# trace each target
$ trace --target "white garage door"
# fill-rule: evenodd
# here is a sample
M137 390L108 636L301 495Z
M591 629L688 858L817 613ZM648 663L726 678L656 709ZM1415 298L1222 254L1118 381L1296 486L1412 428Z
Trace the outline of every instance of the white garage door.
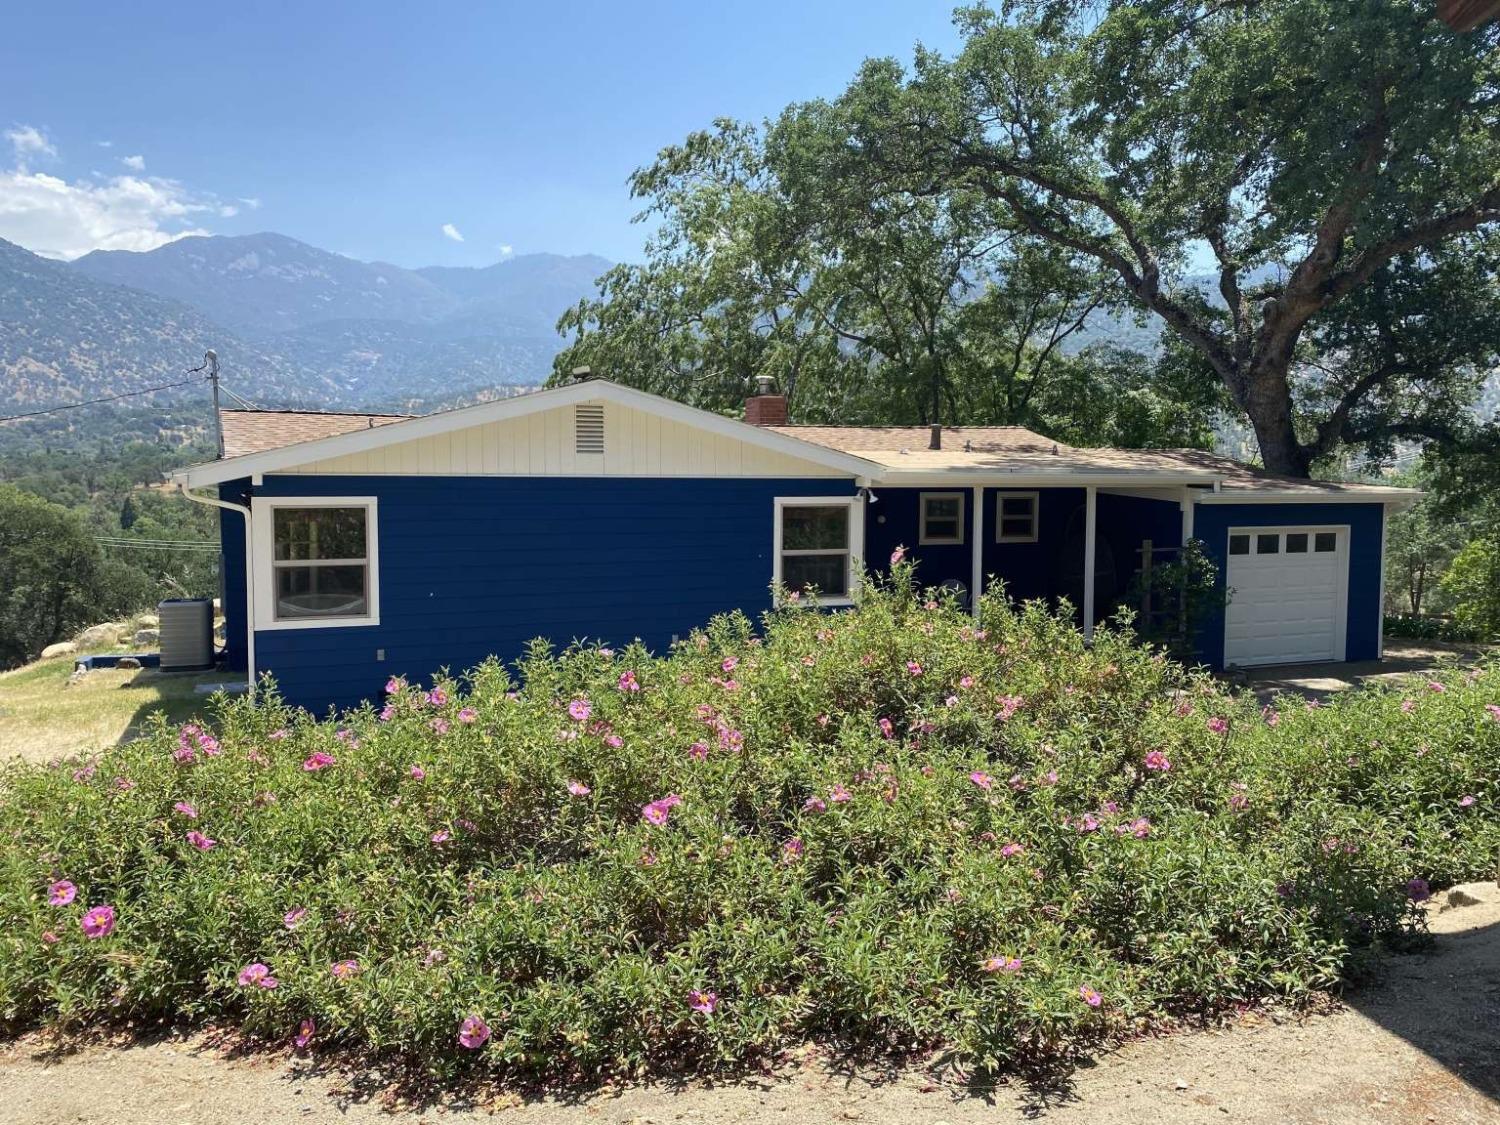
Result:
M1233 593L1225 615L1225 664L1242 666L1344 660L1347 615L1348 527L1266 527L1229 529L1227 583Z

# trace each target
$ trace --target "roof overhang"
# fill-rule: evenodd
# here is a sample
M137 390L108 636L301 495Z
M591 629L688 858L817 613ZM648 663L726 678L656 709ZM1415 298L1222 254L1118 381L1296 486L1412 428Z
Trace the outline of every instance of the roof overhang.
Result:
M492 422L509 420L580 403L607 401L718 434L794 458L862 478L878 476L882 466L865 459L696 408L605 380L591 380L347 433L184 468L170 473L170 480L193 488L282 471L315 462L447 433Z
M1205 505L1280 504L1375 503L1397 507L1407 507L1426 495L1420 490L1396 488L1378 488L1365 486L1356 489L1340 490L1335 487L1316 491L1290 489L1286 490L1259 490L1255 491L1226 489L1221 491L1195 495L1196 503Z
M888 468L870 477L871 484L892 487L944 486L949 487L979 486L1002 488L1046 488L1089 487L1112 488L1138 487L1163 488L1192 486L1210 486L1223 479L1221 474L1197 471L1171 471L1149 470L1136 472L1074 469L1041 471L957 468L946 470L907 471Z

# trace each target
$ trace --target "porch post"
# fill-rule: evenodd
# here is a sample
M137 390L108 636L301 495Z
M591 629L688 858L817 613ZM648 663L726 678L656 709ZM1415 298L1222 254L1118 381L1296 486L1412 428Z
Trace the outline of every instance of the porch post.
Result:
M1097 499L1096 486L1086 486L1086 517L1084 550L1083 623L1085 641L1092 640L1095 606L1096 515Z
M1182 515L1182 528L1181 545L1185 547L1192 540L1194 533L1194 496L1192 486L1183 486L1180 504Z
M971 607L973 618L977 623L980 619L980 597L983 591L984 505L984 489L982 485L977 485L972 488L973 500L971 584Z

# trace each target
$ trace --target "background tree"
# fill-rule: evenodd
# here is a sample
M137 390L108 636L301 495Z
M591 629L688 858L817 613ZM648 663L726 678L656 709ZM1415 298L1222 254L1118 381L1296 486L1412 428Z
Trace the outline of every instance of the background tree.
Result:
M1438 497L1429 494L1410 507L1393 513L1388 517L1385 572L1386 606L1394 612L1417 615L1434 610L1434 596L1448 566L1465 543L1465 527L1440 513ZM1433 484L1429 472L1419 469L1391 479L1389 483L1431 491Z
M961 14L966 44L955 60L920 50L910 75L892 61L871 62L836 103L795 107L789 117L840 118L844 140L823 174L879 195L982 196L993 203L999 226L1094 263L1206 363L1253 427L1267 468L1296 475L1348 442L1382 451L1394 437L1445 437L1471 396L1475 373L1494 365L1500 341L1494 334L1500 180L1500 24L1459 36L1435 18L1427 0L1204 0L1009 0L998 12L978 7ZM1214 262L1214 298L1184 280L1200 258ZM1432 312L1441 311L1448 338L1433 330Z

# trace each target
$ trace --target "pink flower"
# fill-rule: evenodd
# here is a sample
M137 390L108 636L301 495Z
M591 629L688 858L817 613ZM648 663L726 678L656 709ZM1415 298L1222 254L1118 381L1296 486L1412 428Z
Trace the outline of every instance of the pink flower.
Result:
M909 674L915 677L923 676L924 670L921 664L916 661L908 661L906 667Z
M378 714L379 721L384 722L389 722L396 716L396 710L394 706L390 704L386 704Z
M702 742L695 742L690 745L688 752L689 757L695 760L700 761L706 760L708 753L708 748L706 744Z
M993 784L993 780L986 772L979 770L974 770L968 775L970 780L976 787L987 791L991 789Z
M189 747L183 746L173 752L172 759L180 764L191 764L197 761L197 757L196 752Z
M894 566L900 564L903 560L905 556L905 547L898 545L893 551L890 557L890 565Z
M1415 710L1417 704L1414 700L1408 698L1401 701L1400 710L1404 713L1409 713Z
M396 677L390 677L385 685L384 691L388 695L398 694L404 685L400 679Z
M878 721L878 725L883 737L889 739L894 736L894 726L890 719L886 717L881 717Z
M794 862L802 858L805 852L805 845L799 837L792 837L782 843L782 859L784 863Z
M1146 769L1155 771L1164 772L1171 771L1171 764L1162 751L1153 750L1147 753L1143 759L1143 763Z
M1467 808L1476 803L1476 797L1472 795L1464 795L1458 802L1458 806L1461 808Z
M735 656L730 656L723 659L721 663L721 670L726 674L733 672L739 664L739 657Z
M996 717L1002 721L1007 721L1013 717L1016 712L1022 705L1024 701L1022 697L1010 695L1005 695L998 698L1001 708Z
M1102 1001L1102 997L1096 990L1089 986L1084 985L1079 988L1079 995L1089 1007L1096 1008L1100 1007Z
M426 696L427 702L434 706L444 706L448 701L448 696L445 690L440 687L434 687Z
M965 675L960 678L959 683L960 688L968 689L972 687L974 683L973 677L969 675Z
M981 971L988 973L997 973L1002 972L1010 974L1018 973L1023 968L1020 958L1000 956L990 956L980 962Z
M259 962L246 965L240 971L237 978L238 984L242 987L248 987L255 986L270 976L269 966Z
M295 930L307 916L308 912L307 908L303 907L298 907L287 911L283 916L283 922L286 929L291 930Z
M1406 891L1409 898L1414 902L1423 902L1431 897L1430 885L1424 878L1414 877L1407 884Z
M449 723L444 719L440 717L430 721L430 728L437 734L442 735L447 733L450 728Z
M591 714L591 704L585 699L579 698L571 701L567 708L569 716L575 721L581 723L588 720Z
M688 993L688 1001L690 1008L694 1011L704 1015L712 1015L716 1009L718 1001L717 995L714 991L693 989Z
M466 725L474 723L477 718L477 711L472 708L466 707L459 711L457 717L460 723Z
M567 784L567 792L576 797L581 797L588 796L591 792L590 787L580 781L574 780L570 780Z
M1024 846L1016 842L1009 842L1000 849L1000 857L1008 859L1024 853Z
M299 1025L297 1033L293 1041L296 1049L301 1050L306 1049L313 1039L316 1032L316 1023L311 1017L302 1019Z
M826 803L822 798L815 796L810 796L804 803L803 808L804 812L815 813L821 813L826 811L827 807Z
M636 675L633 671L625 671L620 675L617 685L617 690L626 693L633 693L641 691L641 687L637 680Z
M56 944L60 939L58 935L53 931L44 931L41 935L41 940L46 944Z
M218 756L221 751L221 746L218 740L206 734L201 734L197 736L197 743L198 747L206 756L213 757Z
M290 736L290 732L285 728L281 728L269 733L268 738L272 740L282 740Z
M92 940L108 936L116 926L116 914L114 908L107 903L92 908L81 917L80 925L86 937Z
M175 803L173 807L175 811L190 819L197 819L199 813L195 806L188 802L180 801Z
M73 902L76 896L76 886L68 880L60 880L51 884L48 889L48 903L53 906L65 906Z
M614 749L620 749L623 745L623 738L617 734L612 733L605 736L603 740L606 745Z
M1427 684L1428 689L1435 693L1443 693L1446 691L1446 687L1443 683L1436 681L1429 681Z
M1136 838L1141 839L1146 838L1151 832L1151 824L1149 819L1142 817L1132 821L1130 825L1130 831Z
M1278 726L1280 721L1280 715L1275 709L1268 705L1263 708L1262 713L1264 720L1268 726L1274 728Z
M1221 717L1214 716L1208 719L1206 725L1208 730L1214 734L1223 735L1228 731L1228 722Z
M843 784L834 784L831 788L829 794L829 800L833 803L844 803L849 802L852 798L852 793Z
M196 849L202 851L210 850L217 846L217 842L200 831L196 830L189 830L186 834L187 841Z
M461 1023L458 1035L458 1041L465 1048L469 1050L479 1050L491 1038L491 1029L481 1016L472 1014L465 1017Z
M408 772L410 777L414 780L419 781L424 780L426 776L426 772L424 768L416 764L412 764L409 768Z
M1242 812L1248 809L1249 805L1249 799L1247 795L1241 792L1235 792L1229 798L1229 804L1232 809L1237 812Z
M361 970L357 960L347 959L333 963L330 967L330 974L339 980L350 980Z
M336 759L331 755L323 751L316 751L303 761L303 770L309 772L315 772L336 765Z
M438 845L444 844L450 840L450 833L446 830L439 830L431 834L430 839L433 844Z
M1500 723L1500 705L1492 704L1487 704L1484 709L1495 722Z
M663 800L657 800L641 806L641 815L643 820L652 825L659 826L666 824L669 818L672 805L668 804Z

